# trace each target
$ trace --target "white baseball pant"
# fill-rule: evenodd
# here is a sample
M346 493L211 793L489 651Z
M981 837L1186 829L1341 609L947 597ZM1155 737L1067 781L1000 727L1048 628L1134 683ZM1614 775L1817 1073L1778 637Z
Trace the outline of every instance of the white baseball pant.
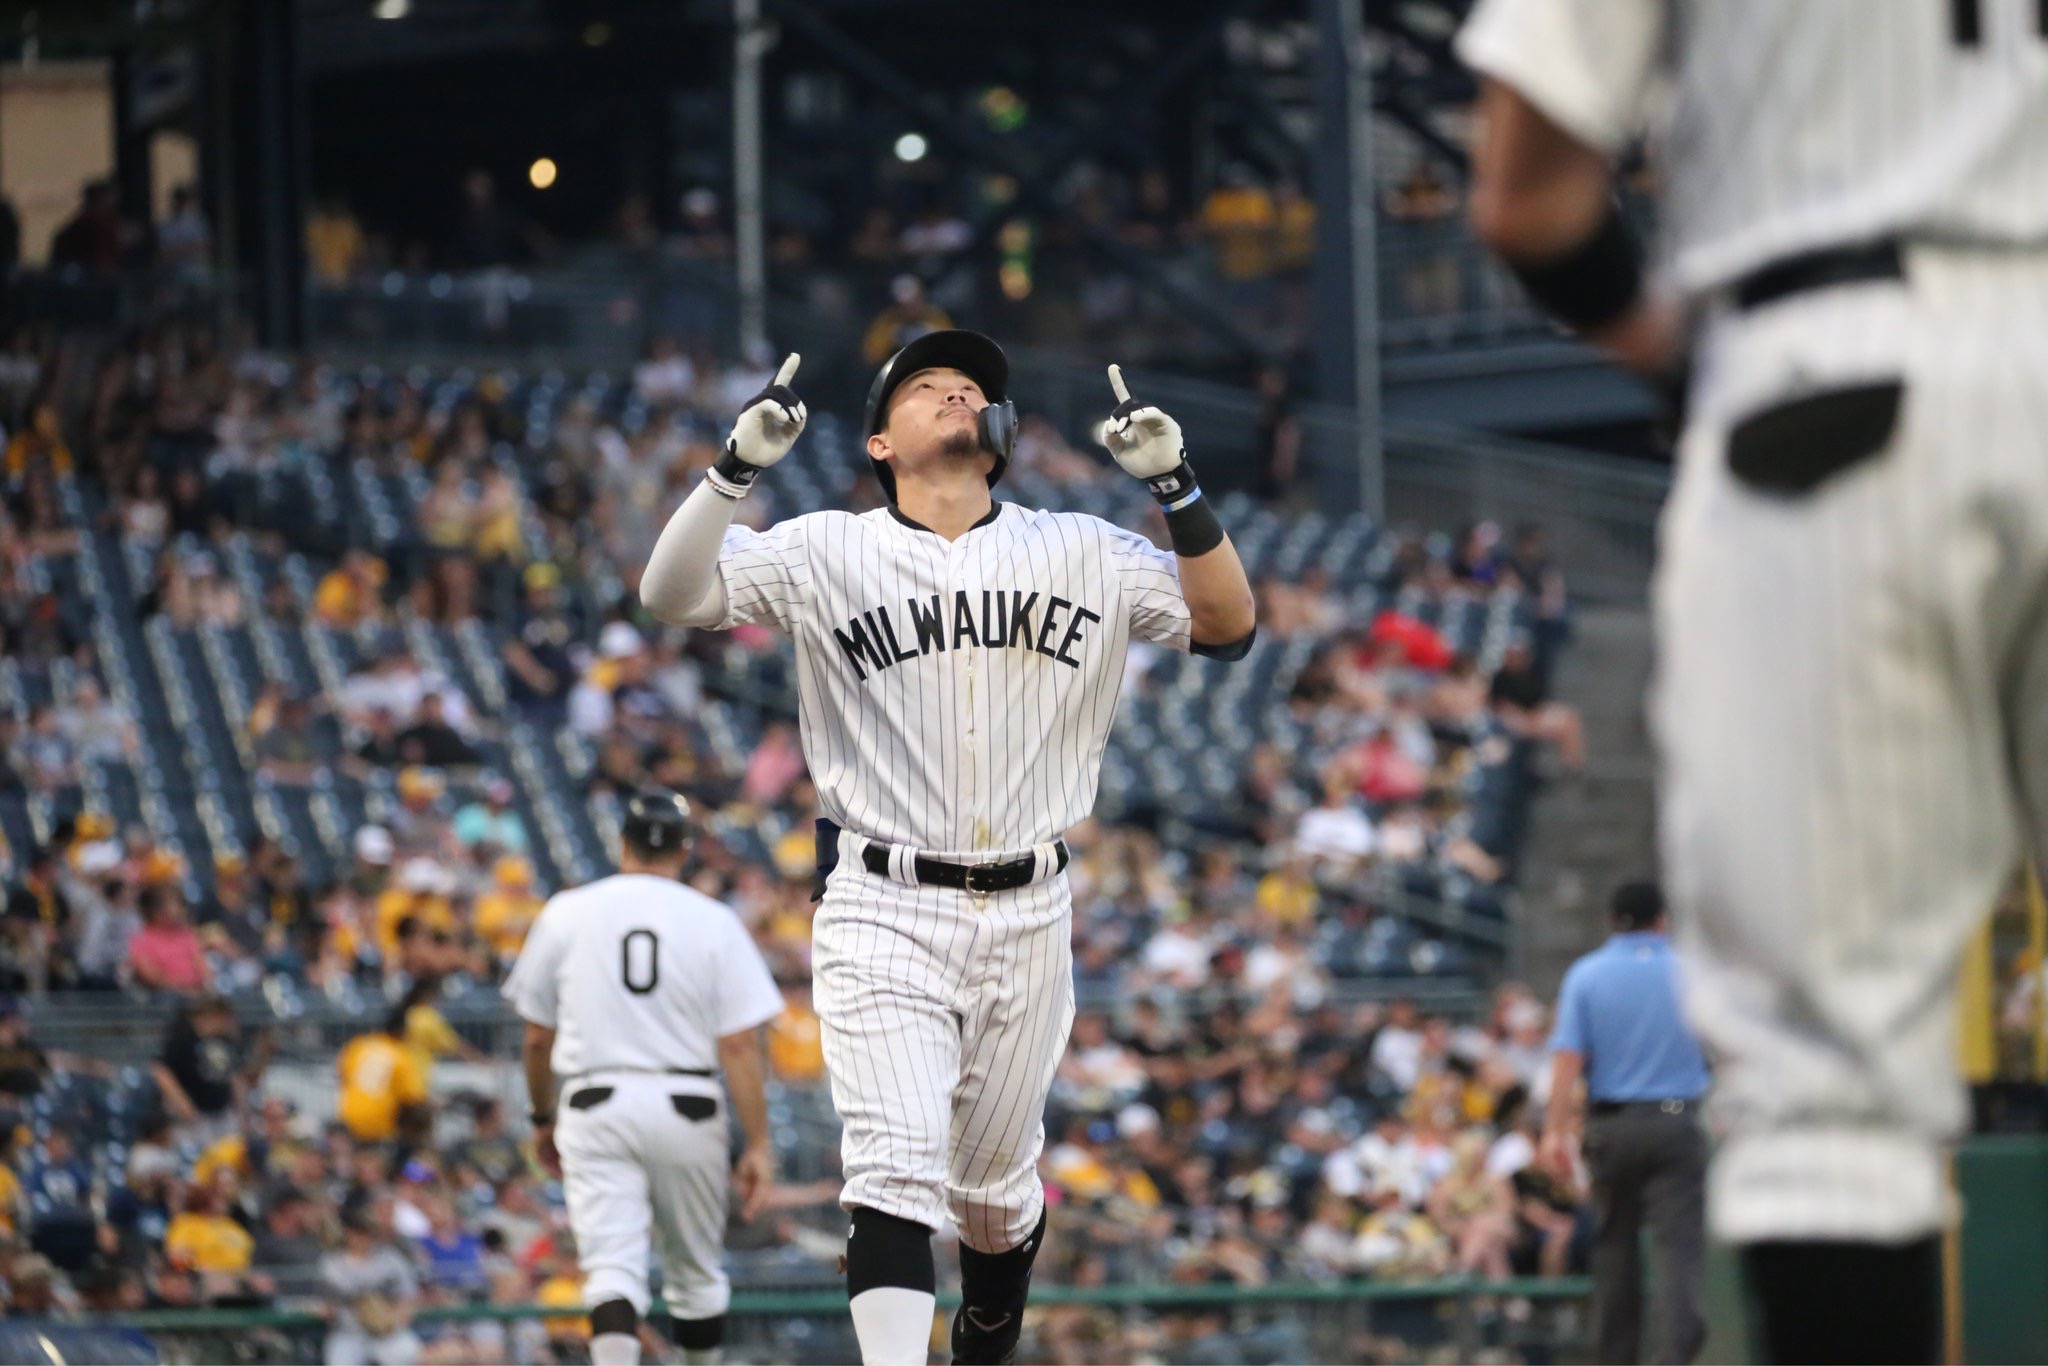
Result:
M870 1208L939 1229L951 1218L966 1245L985 1252L1007 1251L1030 1235L1044 1207L1036 1166L1044 1141L1043 1109L1074 1016L1069 889L1063 873L1022 888L983 895L904 883L871 874L860 862L861 838L842 832L838 863L829 878L813 932L814 997L834 1102L842 1120L843 1206Z
M1842 286L1715 318L1706 330L1677 486L1664 517L1654 605L1661 648L1652 710L1662 761L1661 840L1687 973L1690 1014L1717 1069L1712 1119L1725 1136L1710 1178L1710 1218L1722 1238L1905 1241L1934 1231L1949 1217L1941 1155L1966 1116L1954 1041L1957 969L1964 944L2048 819L2048 369L2048 257L1910 246L1907 280ZM1763 494L1730 472L1730 435L1741 420L1800 394L1888 377L1905 382L1897 424L1870 455L1802 496Z
M590 1073L565 1087L556 1129L571 1228L576 1243L587 1305L625 1298L643 1316L651 1305L648 1272L658 1245L665 1303L674 1318L696 1320L724 1314L731 1294L723 1257L728 1214L729 1142L726 1102L717 1080L679 1075L620 1071ZM611 1094L579 1108L577 1102L607 1088Z

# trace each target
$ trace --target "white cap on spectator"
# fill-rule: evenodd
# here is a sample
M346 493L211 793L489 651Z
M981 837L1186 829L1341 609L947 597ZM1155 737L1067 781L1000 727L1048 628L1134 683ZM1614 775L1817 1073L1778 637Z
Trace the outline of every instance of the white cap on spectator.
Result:
M128 1172L130 1181L144 1181L158 1175L175 1175L179 1169L179 1161L177 1155L167 1147L151 1144L142 1144L134 1149L128 1164Z
M363 862L381 866L389 865L394 855L394 844L391 834L381 826L367 825L357 831L354 840L354 849L357 858Z
M420 893L437 893L448 889L448 880L442 868L434 859L427 857L417 857L407 861L401 872L401 885L405 891Z
M613 622L606 625L600 634L599 643L600 654L606 659L618 659L638 654L645 649L644 641L637 629L627 622Z
M111 840L102 840L86 845L79 853L79 871L86 876L98 876L109 872L121 862L121 850L118 844Z
M1143 1134L1157 1131L1160 1125L1160 1118L1155 1108L1143 1103L1133 1103L1123 1108L1117 1115L1116 1124L1118 1137L1127 1140Z

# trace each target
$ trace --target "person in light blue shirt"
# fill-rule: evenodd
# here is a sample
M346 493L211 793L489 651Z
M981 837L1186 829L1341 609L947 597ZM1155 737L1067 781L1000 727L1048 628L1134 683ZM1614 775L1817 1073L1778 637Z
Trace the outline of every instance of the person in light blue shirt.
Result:
M1591 1178L1598 1235L1593 1256L1597 1358L1600 1362L1691 1362L1703 1345L1704 1185L1708 1149L1697 1111L1711 1079L1702 1051L1686 1026L1679 998L1677 962L1666 934L1664 898L1652 883L1629 883L1617 889L1611 904L1613 932L1602 946L1573 963L1561 987L1552 1042L1553 1072L1540 1160L1561 1174L1575 1168L1582 1129L1579 1087L1584 1080L1584 1156ZM1657 1330L1645 1356L1642 1233L1646 1226L1658 1247L1659 1277L1651 1319Z
M467 804L457 813L453 828L456 841L467 850L486 843L504 853L525 855L529 850L529 840L520 814L510 806L514 788L508 779L494 773L483 783L483 800Z

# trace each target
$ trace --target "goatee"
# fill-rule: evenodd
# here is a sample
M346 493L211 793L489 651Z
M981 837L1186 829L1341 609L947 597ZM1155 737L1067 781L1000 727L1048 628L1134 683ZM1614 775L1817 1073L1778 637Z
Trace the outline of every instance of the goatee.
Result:
M978 429L949 431L942 439L939 449L941 456L953 458L962 458L974 455L981 451Z

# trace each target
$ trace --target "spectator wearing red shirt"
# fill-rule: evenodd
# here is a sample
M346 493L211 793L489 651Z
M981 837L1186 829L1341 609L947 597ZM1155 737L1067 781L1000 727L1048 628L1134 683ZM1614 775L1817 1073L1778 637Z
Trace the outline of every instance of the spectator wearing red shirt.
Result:
M1360 770L1359 793L1376 805L1387 805L1417 800L1427 791L1428 771L1403 749L1391 728L1383 728L1360 747L1358 761Z
M1440 672L1453 662L1454 652L1439 632L1417 619L1390 609L1381 612L1373 621L1368 637L1368 644L1373 647L1397 645L1400 651L1399 660L1409 667L1430 672Z
M172 886L160 885L145 889L140 903L145 925L130 940L129 961L135 981L149 989L193 996L208 989L210 977L199 936L189 921L181 896Z

